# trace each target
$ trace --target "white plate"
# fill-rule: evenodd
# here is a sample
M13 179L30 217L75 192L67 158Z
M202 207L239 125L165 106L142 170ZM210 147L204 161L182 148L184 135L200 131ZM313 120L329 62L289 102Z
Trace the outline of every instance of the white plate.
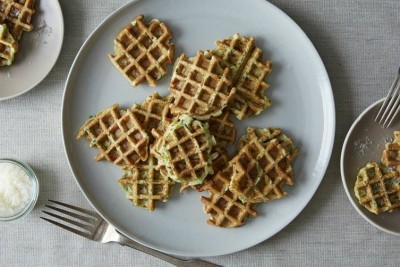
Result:
M380 215L373 214L360 204L354 193L354 186L359 169L363 167L370 161L380 162L381 156L387 142L393 139L393 131L400 129L400 119L395 120L389 128L384 129L378 124L373 121L384 99L381 99L370 106L364 111L360 115L351 127L345 139L342 150L341 157L341 170L342 180L345 190L350 201L360 215L370 223L379 229L395 235L400 235L400 212L385 213Z
M247 248L265 240L279 231L293 220L308 203L321 182L331 155L335 129L334 103L330 83L322 61L310 41L298 26L280 10L264 0L243 1L239 0L200 1L192 0L151 0L128 3L105 20L94 32L82 47L72 67L66 85L63 103L62 126L66 153L73 173L84 194L96 210L126 235L146 245L168 253L187 256L208 256L226 254ZM166 96L170 76L164 77L158 87L139 86L133 89L107 58L107 54L113 51L113 40L119 31L142 12L148 19L157 18L167 23L173 32L177 58L182 52L194 56L197 50L214 48L214 40L226 38L238 32L245 36L255 35L257 45L264 51L264 57L273 60L273 72L268 80L271 86L267 93L274 104L260 115L241 122L236 121L239 136L243 135L247 126L262 127L280 127L295 140L301 153L294 166L296 186L286 188L289 196L281 200L258 206L260 216L249 221L245 226L235 229L224 229L206 225L208 215L204 214L202 205L199 200L200 193L189 190L181 194L176 191L168 202L160 204L153 213L133 206L127 200L116 182L121 175L121 169L106 162L96 163L93 159L96 153L84 140L74 140L78 130L90 115L114 103L119 103L126 109L135 102L140 103L155 90Z
M0 101L18 96L30 90L40 83L47 75L51 70L56 62L62 47L64 32L64 23L61 9L58 1L52 0L40 0L35 3L35 8L36 12L32 18L34 29L30 32L24 32L21 39L15 61L11 66L6 66L0 67Z

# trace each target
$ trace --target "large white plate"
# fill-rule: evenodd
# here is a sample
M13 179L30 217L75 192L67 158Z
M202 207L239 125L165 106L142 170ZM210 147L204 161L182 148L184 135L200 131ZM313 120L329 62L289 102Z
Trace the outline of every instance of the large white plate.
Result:
M335 129L334 103L329 79L323 64L312 44L303 32L292 20L276 7L263 0L242 1L238 0L201 1L191 0L151 0L128 3L105 20L94 32L82 47L72 67L66 85L63 103L62 125L65 148L72 172L83 192L95 209L127 236L153 248L172 254L188 256L209 256L231 253L247 248L265 240L279 231L293 220L308 203L321 182L331 155ZM238 32L246 36L255 35L257 45L264 51L264 57L273 61L273 72L268 80L271 86L267 93L274 104L259 116L237 123L239 137L243 134L247 126L262 127L280 127L295 140L301 153L294 166L296 185L287 188L288 196L284 199L257 206L260 216L249 221L245 226L235 229L224 229L206 225L207 217L199 200L200 193L189 190L181 194L176 191L168 202L160 204L154 212L134 207L126 200L117 182L121 174L121 169L106 162L96 163L93 159L96 153L84 140L75 141L76 133L88 116L114 103L120 103L122 107L128 108L135 102L140 103L155 90L164 95L168 93L169 76L163 79L158 87L139 86L133 89L129 84L108 60L107 54L113 51L113 40L118 32L135 17L143 13L148 19L157 18L167 23L173 31L177 57L183 52L194 56L197 50L214 48L214 40L226 38Z
M32 22L34 27L33 31L29 32L24 32L21 39L15 61L11 66L6 66L0 67L0 101L18 96L28 91L33 88L43 80L51 70L56 62L62 47L64 32L64 25L62 12L58 1L52 0L40 0L35 3L35 13L32 18Z

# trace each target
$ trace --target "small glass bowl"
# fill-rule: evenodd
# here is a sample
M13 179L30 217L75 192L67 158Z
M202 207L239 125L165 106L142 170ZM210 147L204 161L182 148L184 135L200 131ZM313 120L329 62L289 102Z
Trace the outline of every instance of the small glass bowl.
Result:
M13 221L21 218L30 213L31 211L34 207L37 201L39 193L39 183L37 177L31 168L26 164L25 163L15 159L9 158L2 158L4 159L0 159L0 164L3 163L10 163L15 165L19 167L24 170L27 174L32 184L32 193L30 201L27 205L26 207L16 214L9 217L1 217L0 215L0 222L3 221Z

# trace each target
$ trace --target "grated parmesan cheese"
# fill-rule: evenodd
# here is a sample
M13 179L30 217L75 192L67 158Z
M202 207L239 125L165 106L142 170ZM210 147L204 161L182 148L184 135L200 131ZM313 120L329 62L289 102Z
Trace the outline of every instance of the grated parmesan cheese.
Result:
M357 151L363 156L364 156L366 152L370 149L371 145L373 144L371 139L367 136L365 138L356 140L354 143L354 145Z
M9 217L13 216L17 214L25 208L29 203L31 199L32 193L32 183L29 178L27 173L23 169L16 165L12 163L2 162L4 163L0 163L0 217Z

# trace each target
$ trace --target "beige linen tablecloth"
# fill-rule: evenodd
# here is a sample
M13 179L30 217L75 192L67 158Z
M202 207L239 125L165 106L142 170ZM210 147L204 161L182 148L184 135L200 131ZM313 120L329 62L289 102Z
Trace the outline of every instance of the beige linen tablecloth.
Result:
M355 1L341 0L280 0L270 1L280 8L296 21L309 37L322 57L330 77L336 102L337 118L336 138L331 161L323 181L310 203L296 219L280 232L268 240L254 247L234 254L205 259L224 266L400 266L400 238L384 233L371 226L358 215L346 197L341 181L339 161L342 143L349 128L360 112L373 102L385 96L400 63L400 0L359 0ZM61 135L61 103L65 80L73 60L83 42L101 21L127 0L102 0L94 1L60 0L65 20L65 34L64 45L57 63L46 79L33 90L17 98L0 102L0 157L13 157L23 160L31 166L39 177L41 189L39 200L34 211L22 220L10 223L0 223L0 266L167 266L164 262L142 253L116 244L102 245L71 234L39 219L42 207L47 199L67 200L83 207L90 207L74 180L64 153Z

